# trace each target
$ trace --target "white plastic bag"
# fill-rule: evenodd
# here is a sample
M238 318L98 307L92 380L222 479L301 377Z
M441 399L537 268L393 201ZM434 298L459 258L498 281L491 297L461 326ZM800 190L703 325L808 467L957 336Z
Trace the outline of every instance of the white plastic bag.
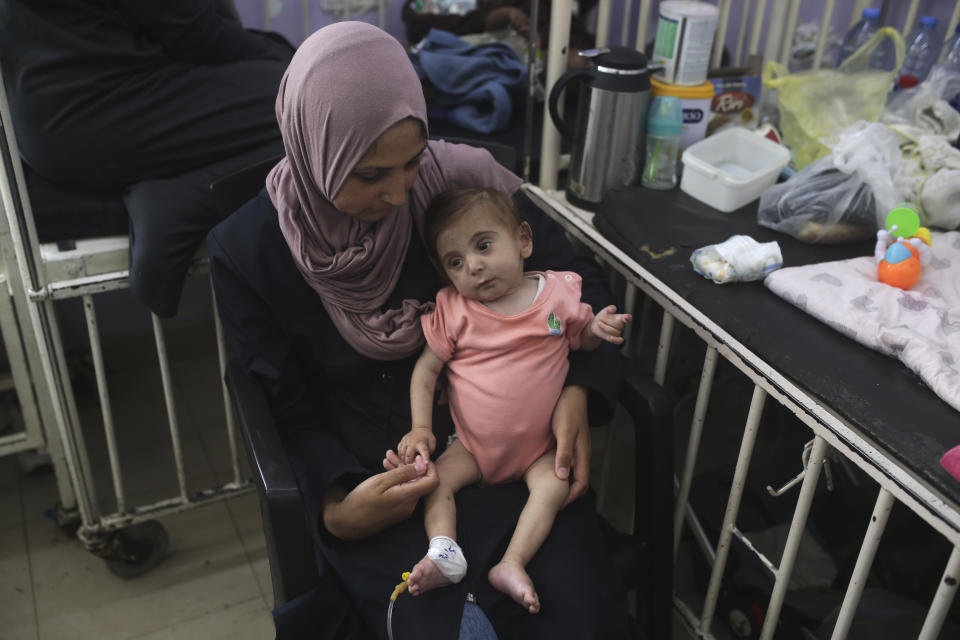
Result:
M917 86L900 91L890 99L887 104L881 121L892 126L908 137L915 137L917 132L930 133L944 136L951 141L956 140L960 130L960 115L950 103L960 95L960 73L946 69L941 64L933 67L928 77Z
M898 136L884 125L859 121L839 133L820 140L833 151L807 166L785 182L771 187L761 196L758 214L758 224L789 234L802 241L812 243L832 243L845 242L872 237L877 229L883 226L887 213L904 199L892 181L901 161Z

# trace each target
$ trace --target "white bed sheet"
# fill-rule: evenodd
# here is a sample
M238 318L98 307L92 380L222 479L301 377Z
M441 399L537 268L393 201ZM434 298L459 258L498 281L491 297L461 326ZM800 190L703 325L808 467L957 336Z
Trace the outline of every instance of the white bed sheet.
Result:
M933 233L932 239L933 257L915 286L906 291L878 282L876 262L872 256L781 269L770 274L763 282L771 291L837 330L867 346L899 359L922 378L932 390L960 412L960 232Z

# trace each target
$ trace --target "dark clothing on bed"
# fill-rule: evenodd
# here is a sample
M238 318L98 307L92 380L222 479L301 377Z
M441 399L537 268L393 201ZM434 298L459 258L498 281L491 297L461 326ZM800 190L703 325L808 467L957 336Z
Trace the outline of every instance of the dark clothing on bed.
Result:
M342 339L328 316L318 295L307 285L294 264L278 224L276 211L264 191L209 233L208 244L217 301L227 337L242 364L263 382L300 483L324 559L337 571L369 631L384 638L387 600L402 571L409 570L424 554L428 543L419 509L408 521L361 541L340 541L323 530L320 515L322 495L334 481L352 486L381 470L383 455L410 429L409 383L416 355L394 362L375 361L360 355ZM604 550L591 496L581 499L562 511L547 541L528 567L543 602L543 612L533 616L487 583L486 572L502 555L527 496L522 482L480 489L473 486L458 493L458 535L471 566L464 582L417 597L400 597L394 612L395 638L455 638L466 592L474 593L502 638L620 638L626 635L625 597L616 572ZM560 228L538 211L528 213L533 230L534 254L526 263L530 269L551 268L575 270L583 276L583 298L598 308L610 302L603 274L590 259L576 256ZM610 418L620 376L616 349L607 344L594 353L573 353L569 383L590 387L591 425ZM399 308L401 299L432 300L441 283L415 230L397 286L385 308ZM439 452L452 428L448 407L440 406L434 416Z
M278 36L248 31L213 0L0 0L0 60L21 156L30 169L50 183L84 191L124 193L132 231L131 288L144 303L161 316L175 313L187 264L209 228L218 221L208 190L210 179L234 171L260 158L283 154L273 107L280 80L294 48ZM61 207L70 212L69 198Z
M465 14L442 14L418 13L415 8L415 0L405 0L400 12L405 25L405 34L410 45L416 44L428 35L430 29L434 28L460 35L483 33L486 29L486 20L491 11L505 7L520 8L529 18L532 14L531 0L497 0L481 1L477 3L477 8ZM569 47L575 49L587 49L594 46L595 38L588 30L584 22L585 17L591 8L596 4L596 0L578 0L578 13L571 17L571 23ZM543 47L547 45L549 37L551 2L540 2L538 9L538 31Z

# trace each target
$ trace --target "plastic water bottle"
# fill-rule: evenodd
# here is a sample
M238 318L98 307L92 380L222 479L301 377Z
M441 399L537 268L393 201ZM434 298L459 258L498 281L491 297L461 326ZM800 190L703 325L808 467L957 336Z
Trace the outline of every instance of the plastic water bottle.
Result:
M876 8L868 8L863 9L861 19L854 24L845 34L841 46L837 62L837 67L848 58L868 40L872 37L881 26L880 21L880 10ZM871 66L873 66L873 58L871 58Z
M958 24L954 34L947 41L944 45L941 57L941 65L947 71L955 73L960 73L960 24ZM952 97L946 96L948 103L957 110L960 111L960 92L958 92Z
M938 21L935 17L927 16L921 16L917 27L908 39L906 55L900 74L899 84L902 89L918 84L924 80L937 59L939 51L937 44L935 32Z
M954 34L948 39L943 48L940 62L947 70L960 73L960 24L958 24Z

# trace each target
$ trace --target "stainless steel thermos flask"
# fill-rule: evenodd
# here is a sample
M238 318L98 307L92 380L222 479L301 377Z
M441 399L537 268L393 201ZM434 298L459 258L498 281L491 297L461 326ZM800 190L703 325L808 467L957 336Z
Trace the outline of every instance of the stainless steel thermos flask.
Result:
M581 54L590 59L590 66L569 71L561 76L550 92L548 104L552 120L565 138L573 142L566 191L567 198L572 204L595 211L606 191L614 187L635 184L639 181L645 155L645 127L650 96L650 72L645 54L626 47L610 47L585 51ZM573 129L561 118L558 103L562 90L575 82L579 82L579 94Z

